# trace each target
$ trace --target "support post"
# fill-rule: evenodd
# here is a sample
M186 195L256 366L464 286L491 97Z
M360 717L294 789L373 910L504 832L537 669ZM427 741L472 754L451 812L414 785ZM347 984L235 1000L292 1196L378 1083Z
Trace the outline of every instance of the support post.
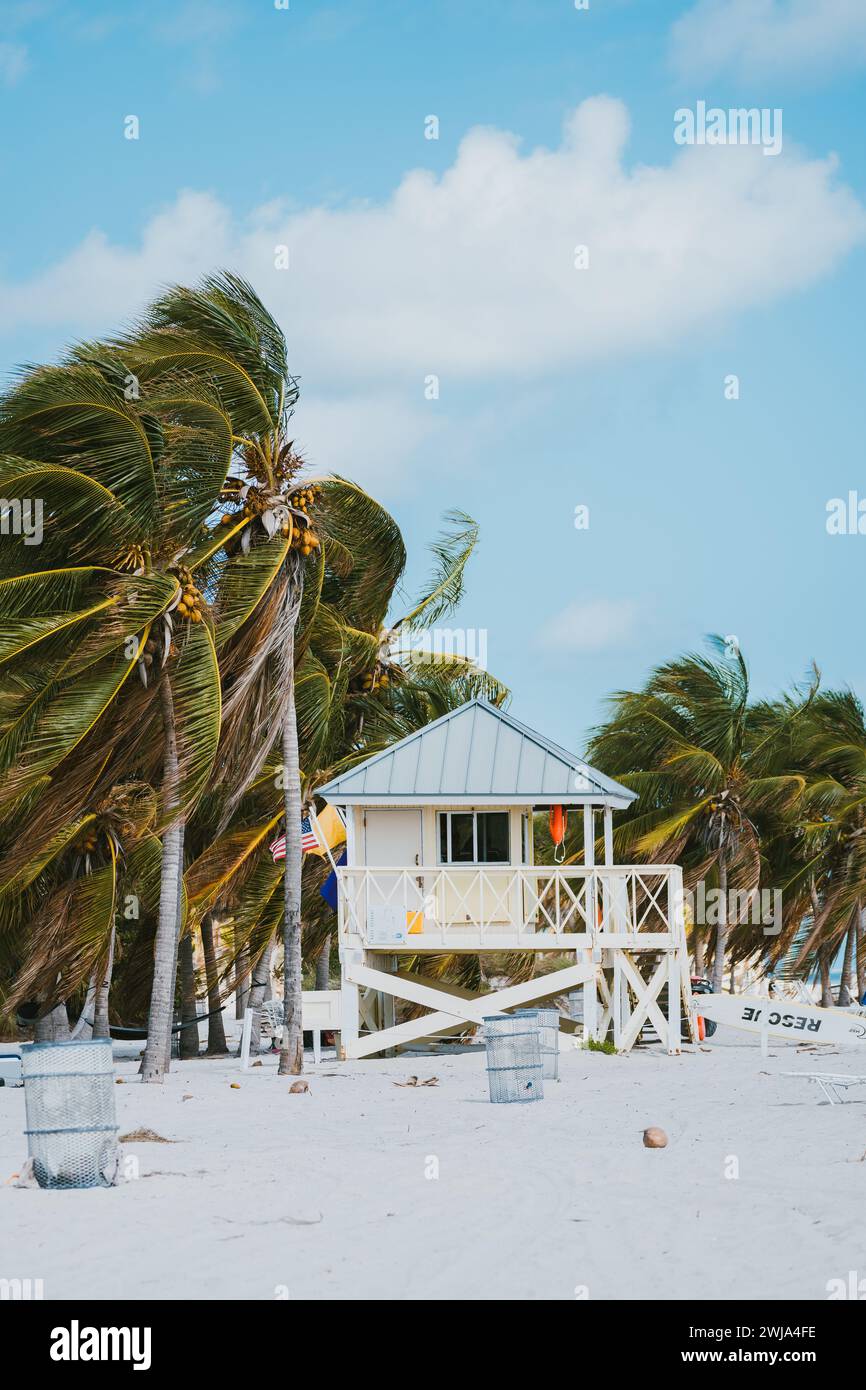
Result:
M667 1018L668 1028L667 1051L669 1055L679 1055L681 1048L682 972L679 947L675 947L667 952Z
M595 867L595 834L594 830L595 808L587 803L584 807L584 861L586 868Z
M582 988L583 1012L583 1043L597 1039L598 1029L598 995L595 971L592 976L583 983ZM575 962L580 963L580 957L581 953L577 953Z
M603 819L604 827L604 862L606 866L612 866L614 861L613 856L613 833L612 810L611 806L605 806Z
M615 896L617 889L616 880L610 875L604 875L601 880L602 898L602 916L606 931L615 931L619 928L614 916ZM603 811L603 862L606 867L613 865L613 839L612 810L611 806L604 806Z
M344 809L344 819L347 833L346 848L346 865L354 868L358 863L356 847L356 808L351 806Z
M395 996L383 992L381 996L382 1012L382 1027L387 1028L395 1026L396 1018L396 1007ZM398 962L395 956L390 956L385 967L390 974L395 974L398 969Z
M622 969L622 952L617 949L613 953L612 1006L613 1041L616 1048L620 1049L625 1020L625 1003L624 992L625 982Z
M692 1005L690 962L686 932L685 915L685 904L682 870L680 866L671 866L668 888L668 906L670 926L679 972L679 987L682 1000L682 1006L687 1022L687 1037L694 1044L698 1043L697 1023Z
M347 968L350 964L363 964L363 956L361 952L340 948L341 982L341 1028L339 1056L342 1061L347 1059L349 1048L358 1042L360 1027L359 987L347 978Z
M395 996L384 991L379 993L379 1006L380 1022L382 1029L390 1029L396 1025L396 1001ZM392 956L387 958L383 967L390 974L396 973L398 966L396 958ZM388 1049L382 1055L389 1057L397 1056L396 1049Z

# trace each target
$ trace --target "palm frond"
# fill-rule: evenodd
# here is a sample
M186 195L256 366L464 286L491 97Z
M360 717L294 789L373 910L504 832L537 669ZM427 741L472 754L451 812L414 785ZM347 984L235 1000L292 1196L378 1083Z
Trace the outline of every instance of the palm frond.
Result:
M478 525L465 512L453 510L445 514L443 530L430 547L434 557L433 570L425 590L414 602L409 611L395 626L400 627L428 627L455 610L463 597L466 566L476 546L478 538Z

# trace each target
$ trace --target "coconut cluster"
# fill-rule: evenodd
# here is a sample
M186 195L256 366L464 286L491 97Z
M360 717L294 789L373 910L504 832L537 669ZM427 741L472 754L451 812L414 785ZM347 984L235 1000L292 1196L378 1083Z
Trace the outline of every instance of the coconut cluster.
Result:
M155 661L161 654L161 641L152 631L145 643L140 659L149 670Z
M205 600L202 591L197 588L193 580L192 572L187 567L181 567L178 572L178 577L182 587L181 599L173 611L173 616L199 624L204 618Z
M243 502L242 508L238 511L224 513L219 522L225 526L235 526L238 521L261 519L269 537L278 532L284 539L290 539L290 548L298 552L305 558L320 548L320 540L309 521L309 513L322 492L319 486L310 484L297 489L286 497L279 499L255 485L244 485L237 479L227 479L222 491L222 501ZM228 553L236 553L238 549L246 550L249 545L249 532L245 530L240 539L232 537L225 543Z
M96 828L91 825L82 835L79 840L78 845L81 852L86 853L92 853L97 849L98 843L98 836Z
M297 550L305 558L320 547L320 541L310 525L305 526L298 519L293 526L286 522L281 529L284 538L291 534L291 548ZM291 507L307 515L320 495L321 489L314 485L308 485L291 494L288 500Z
M354 693L376 695L389 689L392 683L392 677L387 669L378 664L373 670L357 678L352 684L351 688Z

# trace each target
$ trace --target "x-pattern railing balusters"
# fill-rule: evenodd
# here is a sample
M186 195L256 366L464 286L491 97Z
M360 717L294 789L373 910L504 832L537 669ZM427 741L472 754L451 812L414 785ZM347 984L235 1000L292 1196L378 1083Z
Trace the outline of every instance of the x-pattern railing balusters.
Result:
M472 916L471 912L466 912L467 904L467 896L478 881L477 871L468 877L467 887L461 893L458 885L454 883L450 872L444 871L446 883L457 896L457 904L447 915L455 918L461 909L466 913L468 923L460 923L461 926L472 925L482 929L480 925ZM454 925L450 922L445 922L445 926Z
M482 892L481 900L483 904L483 889L485 884L494 897L493 908L488 908L487 921L482 925L487 926L496 919L496 911L502 911L507 921L511 915L507 899L512 894L517 878L513 871L507 874L500 871L495 878L505 879L505 886L503 890L497 889L495 881L489 872L482 870L479 875Z
M560 898L563 890L571 900L571 904L568 908L565 917L560 916L559 931L564 932L568 930L568 925L576 911L578 916L583 915L585 921L585 913L581 914L579 895L574 892L568 877L562 874L559 878L559 888ZM583 890L585 895L585 879L583 879Z
M425 908L430 927L435 922L444 944L449 931L469 927L484 933L493 928L527 936L584 932L594 938L650 930L669 932L674 928L669 870L660 867L596 868L580 866L422 866L408 867L359 866L340 870L344 933L363 935L370 907L399 905L409 911Z
M536 886L532 887L532 882L527 880L530 893L534 896L535 901L529 912L539 911L547 922L549 927L556 931L556 922L551 916L543 900L547 895L552 885L556 880L556 874L551 874L546 879L542 887L538 888L539 876L535 873L533 876Z
M667 881L666 877L661 877L661 882L654 892L647 882L644 875L636 874L635 876L639 881L647 899L645 909L636 925L635 930L641 931L654 906L664 924L664 930L669 931L671 927L668 915L657 898L665 888Z

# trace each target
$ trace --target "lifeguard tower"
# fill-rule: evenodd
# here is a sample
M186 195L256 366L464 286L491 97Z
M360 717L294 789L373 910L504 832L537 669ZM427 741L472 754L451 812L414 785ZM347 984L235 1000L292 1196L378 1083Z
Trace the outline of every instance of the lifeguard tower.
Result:
M458 708L322 787L319 794L340 810L347 827L347 863L339 869L338 923L342 984L342 1056L356 1059L481 1021L484 1017L583 988L583 1036L600 1040L611 1034L617 1048L628 1051L648 1022L671 1055L680 1051L681 1017L691 1020L689 971L684 926L681 868L671 865L616 865L613 860L613 812L628 806L637 795L480 698ZM524 982L484 994L470 992L424 974L425 953L536 952L546 968ZM533 812L554 809L584 817L584 863L541 865L533 863ZM424 1015L399 1024L394 1021L397 998L428 1009ZM603 863L594 862L597 842L602 846Z

